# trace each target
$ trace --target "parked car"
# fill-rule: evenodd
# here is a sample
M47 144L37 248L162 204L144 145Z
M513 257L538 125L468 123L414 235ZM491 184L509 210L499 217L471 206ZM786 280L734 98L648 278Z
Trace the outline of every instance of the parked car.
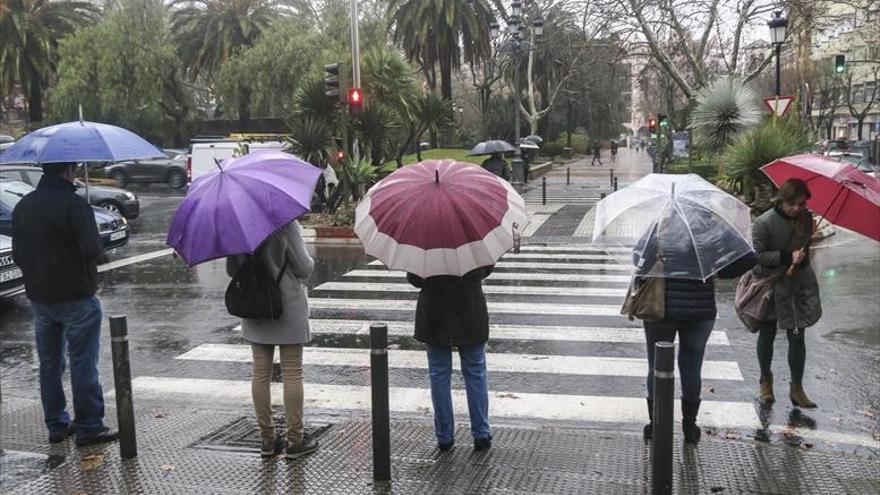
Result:
M181 189L186 186L186 178L187 156L185 151L175 150L165 150L166 158L143 160L130 160L111 164L104 167L108 178L115 180L120 187L124 187L132 183L167 183L172 189Z
M15 139L11 136L7 135L0 135L0 154L15 143Z
M102 186L96 186L89 184L89 194L90 204L118 213L128 219L136 219L139 215L139 200L135 194L124 189ZM21 181L35 188L43 175L42 168L27 165L0 165L0 179L5 179ZM83 182L76 180L77 194L81 197L86 198L86 188Z
M821 151L825 153L836 151L850 150L850 145L848 141L844 139L834 139L832 140L826 140L821 142Z
M11 238L0 234L0 298L5 298L13 296L24 291L23 275L21 271L14 262L12 254L12 245Z
M130 230L127 220L117 213L98 207L92 206L101 239L106 249L114 249L126 245L130 235ZM35 189L31 186L20 181L0 179L0 235L12 236L12 213L16 204L26 195Z
M237 153L248 153L252 151L264 149L282 150L286 147L286 143L280 140L262 141L219 140L221 141L196 142L192 144L187 164L187 187L191 184L194 180L212 170L216 170L218 162L231 158Z
M827 156L838 161L848 162L860 170L873 177L877 178L878 168L873 165L867 160L865 159L863 154L851 152L829 152Z

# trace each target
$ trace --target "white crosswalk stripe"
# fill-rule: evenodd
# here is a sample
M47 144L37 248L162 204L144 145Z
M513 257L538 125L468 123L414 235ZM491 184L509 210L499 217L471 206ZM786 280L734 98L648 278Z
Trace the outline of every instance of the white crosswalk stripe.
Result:
M506 254L484 284L491 318L489 351L486 357L490 376L496 372L500 390L490 390L490 413L493 417L591 422L635 423L646 421L644 396L633 391L642 389L648 364L644 356L644 329L620 315L620 305L631 277L630 267L616 262L626 258L627 251L620 248L601 249L594 246L551 246L527 245L517 254ZM392 377L390 393L391 408L394 413L430 414L431 402L426 379L414 387L407 377L426 373L427 358L413 340L417 289L407 283L404 272L386 270L377 260L310 289L311 331L318 346L306 347L303 358L309 380L304 386L307 408L363 414L370 409L369 350L361 347L373 321L386 321L393 346L388 353ZM132 380L138 397L191 398L245 405L251 402L249 379L233 379L198 375L186 377L143 375ZM252 360L250 347L241 341L198 343L175 359L185 369L211 362L209 369L236 369ZM699 421L706 426L751 428L760 425L752 402L719 401L705 396ZM717 357L731 346L723 329L710 333L702 379L720 384L742 383L743 377L738 362ZM453 390L454 403L458 414L468 413L463 390ZM534 377L558 377L556 388L549 389L538 386ZM273 401L282 402L281 384L273 384ZM344 385L334 379L341 370L347 370ZM627 384L623 390L601 386L605 383ZM460 370L459 357L454 353L454 367Z

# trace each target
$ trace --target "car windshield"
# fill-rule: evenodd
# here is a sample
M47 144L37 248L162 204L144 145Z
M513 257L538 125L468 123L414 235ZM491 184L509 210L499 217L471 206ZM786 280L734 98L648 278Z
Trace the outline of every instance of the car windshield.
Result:
M12 210L22 198L29 193L34 190L34 188L20 181L2 181L0 184L0 202Z

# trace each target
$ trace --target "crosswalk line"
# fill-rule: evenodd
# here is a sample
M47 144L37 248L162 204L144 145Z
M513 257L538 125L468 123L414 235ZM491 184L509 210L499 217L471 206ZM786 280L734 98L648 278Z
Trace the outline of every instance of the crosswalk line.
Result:
M482 290L487 294L495 294L533 296L584 297L605 297L622 299L626 293L626 288L571 287L523 286L514 286L484 285ZM420 290L409 284L382 283L332 282L327 282L314 288L315 291L373 292L416 293Z
M537 269L546 270L561 270L584 271L597 271L601 272L606 271L629 272L634 268L615 263L602 264L590 263L561 263L517 262L501 261L495 264L495 268ZM381 261L377 260L368 263L369 266L384 266Z
M501 391L490 391L489 410L490 418L527 419L618 423L643 423L647 421L644 398L524 393ZM140 400L186 400L246 407L251 404L251 382L247 381L139 376L132 380L133 393ZM371 407L371 391L369 386L336 385L304 383L304 404L307 409L339 411L368 411ZM723 428L756 428L761 426L752 404L745 402L706 401L701 402L700 425ZM389 404L391 412L429 414L431 405L430 392L427 388L389 387ZM452 390L455 413L467 415L467 403L464 390ZM272 383L272 401L277 405L283 404L283 384ZM680 408L677 404L674 408L676 420L680 422Z
M527 245L521 246L520 253L564 253L587 254L598 254L621 253L632 252L632 248L616 247L601 247L590 244L568 244L570 245L559 246Z
M490 340L539 341L594 342L632 344L645 344L644 330L640 327L589 327L555 326L503 325L490 324ZM369 335L371 321L331 319L311 319L310 328L313 335L329 334L338 335ZM406 337L414 335L414 322L410 321L387 321L389 336ZM713 331L708 341L709 345L729 346L730 342L725 331ZM240 326L235 328L240 331Z
M645 377L648 368L647 360L643 358L543 355L496 353L487 353L487 362L490 371L497 372L580 375L589 376L608 376ZM340 366L370 368L370 353L368 349L306 347L303 354L303 364L315 366ZM181 360L252 363L252 353L249 345L235 344L203 344L175 358ZM738 364L733 361L703 361L702 379L743 381ZM427 369L427 360L424 351L392 350L389 354L389 367L394 368ZM454 367L460 369L458 356L454 353Z
M525 304L517 302L487 302L489 313L496 313L546 315L604 316L620 316L620 305L563 305L540 303L533 303ZM313 297L309 299L309 308L314 309L339 309L381 311L383 310L416 311L416 300L353 299L326 298Z
M577 254L555 253L533 253L523 252L516 254L511 252L504 255L501 261L536 260L534 261L545 260L575 260L598 261L606 260L610 262L617 261L616 257L606 254Z
M632 278L628 275L572 274L507 272L494 272L487 280L524 281L561 282L600 282L628 284ZM346 277L361 277L405 279L406 273L402 271L374 269L364 269L362 270L353 270L343 275Z

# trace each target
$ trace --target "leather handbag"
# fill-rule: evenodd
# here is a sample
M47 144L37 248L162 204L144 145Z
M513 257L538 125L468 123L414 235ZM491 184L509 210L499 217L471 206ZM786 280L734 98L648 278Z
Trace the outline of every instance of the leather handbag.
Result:
M665 319L665 279L661 277L641 277L635 276L631 282L620 312L631 320L637 318L644 321L659 321Z
M742 276L738 283L735 296L735 310L738 316L748 330L753 333L758 332L761 323L767 320L767 316L773 301L773 287L778 275L763 277L756 276L752 270Z

